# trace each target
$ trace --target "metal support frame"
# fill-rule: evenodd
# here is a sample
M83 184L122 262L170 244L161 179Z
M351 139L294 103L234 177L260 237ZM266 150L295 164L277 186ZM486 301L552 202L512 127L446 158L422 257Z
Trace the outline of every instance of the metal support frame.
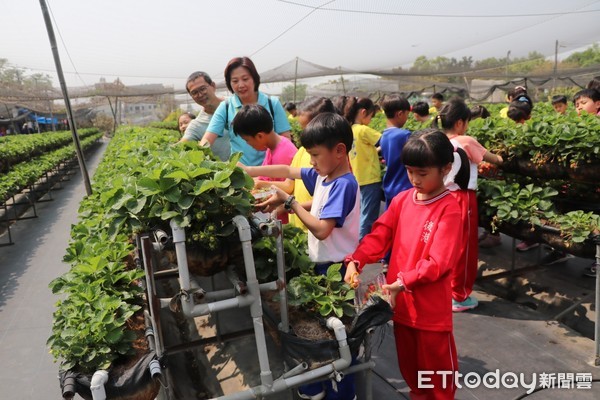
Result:
M263 225L259 228L261 232L276 236L278 281L259 284L256 275L252 245L252 230L248 218L238 215L232 219L241 240L246 275L247 295L242 295L234 288L214 291L204 292L202 298L203 303L195 304L194 293L203 290L193 282L188 269L185 242L185 231L171 220L171 225L176 253L179 283L181 290L180 300L183 314L189 318L210 314L223 310L248 306L253 322L252 332L255 338L260 372L260 385L238 392L216 398L218 400L240 400L260 398L290 389L309 382L330 379L339 379L345 374L367 371L367 400L372 400L371 379L368 372L374 368L374 363L370 358L370 351L365 351L365 361L351 366L352 358L346 337L345 326L336 318L330 318L327 322L328 327L333 330L339 345L340 358L313 370L307 370L307 365L303 363L290 369L275 380L270 369L263 319L262 304L260 290L279 290L281 302L281 323L280 330L287 332L289 328L283 247L283 239L281 222L277 220L271 221L269 226ZM193 345L198 346L246 336L246 332L236 332L211 338L206 338L167 349L163 348L158 313L161 307L166 307L171 299L157 299L154 282L157 276L152 265L152 246L149 235L144 235L137 244L143 249L142 256L145 269L150 318L157 334L156 354L168 354L186 350Z

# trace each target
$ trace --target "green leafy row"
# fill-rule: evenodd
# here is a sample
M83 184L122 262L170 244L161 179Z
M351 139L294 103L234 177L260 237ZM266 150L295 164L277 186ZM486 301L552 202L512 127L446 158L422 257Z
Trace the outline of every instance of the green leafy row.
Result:
M531 119L522 124L518 124L509 119L496 116L484 119L477 119L470 122L468 133L478 139L480 143L490 151L503 154L506 160L516 157L530 160L538 165L550 162L555 162L567 167L600 162L600 119L593 115L584 113L579 117L574 110L565 115L558 114L552 110L547 110L547 104L536 104Z
M235 232L231 221L234 215L249 215L254 199L250 192L254 182L236 165L239 154L228 163L216 161L210 150L198 147L196 143L174 145L178 137L178 132L146 128L121 128L114 136L94 177L93 193L82 201L79 212L79 221L71 230L71 240L64 260L72 265L70 271L49 284L53 293L62 294L64 298L57 303L51 337L48 341L52 355L62 361L62 368L88 372L101 368L109 368L115 361L132 354L135 335L129 328L128 321L143 305L143 292L137 282L144 274L126 262L133 248L131 241L133 234L158 227L168 230L169 221L173 219L186 228L188 243L197 244L207 249L215 249L227 245L225 238Z
M23 162L18 164L7 173L0 176L0 202L4 202L12 196L20 192L40 179L45 173L50 171L62 162L71 159L76 155L73 146L64 146L61 148L32 159L28 162ZM95 134L88 135L85 139L81 140L81 145L83 150L87 149L103 136L97 130Z
M479 183L478 199L480 207L479 212L483 219L490 221L491 227L495 230L503 224L517 225L523 222L532 226L550 226L560 230L560 234L566 243L581 243L590 238L590 236L600 234L600 216L591 212L586 212L579 210L573 211L563 214L558 213L552 201L559 192L550 187L541 187L530 184L523 186L517 183L509 183L505 181L482 179Z
M22 162L26 162L38 156L56 149L69 145L72 141L72 135L70 131L61 131L59 132L51 132L39 133L28 135L15 135L0 137L0 172L6 172L14 165ZM90 128L86 129L82 129L78 131L79 138L82 139L96 134L100 131L95 128Z

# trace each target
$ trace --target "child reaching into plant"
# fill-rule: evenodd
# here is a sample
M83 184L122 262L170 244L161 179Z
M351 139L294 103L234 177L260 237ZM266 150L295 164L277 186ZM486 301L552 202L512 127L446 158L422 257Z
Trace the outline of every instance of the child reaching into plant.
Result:
M352 127L354 138L353 146L349 154L352 170L360 186L361 201L360 238L364 237L371 229L373 223L379 215L381 204L381 170L377 148L378 143L382 134L368 126L376 111L375 103L368 98L359 98L351 97L346 104L344 115Z
M386 279L388 283L382 288L390 291L390 298L394 313L393 317L396 348L400 370L410 389L410 398L445 399L454 399L455 387L451 378L447 385L443 384L441 375L433 373L429 382L433 387L429 389L419 387L419 371L458 371L457 353L452 330L451 292L450 288L451 275L460 255L459 245L463 239L461 224L461 211L456 201L444 184L444 178L452 168L454 148L444 133L436 130L427 130L412 134L402 150L402 162L406 166L413 188L400 193L392 201L389 208L376 221L370 234L365 236L355 251L345 259L347 266L345 281L352 284L363 267L380 259L391 249L391 257Z
M296 147L288 138L276 134L273 129L273 120L270 114L263 106L257 104L243 105L233 120L231 124L236 135L240 135L251 147L258 151L264 151L265 155L263 160L262 165L289 165L297 151ZM258 184L262 181L285 181L281 178L274 178L259 176L256 187L259 188L265 186ZM286 213L278 217L284 223L288 223L288 217Z
M312 203L302 205L292 196L273 184L272 188L277 192L263 203L257 204L257 208L267 212L273 211L279 204L284 204L285 209L296 214L308 230L308 253L317 273L325 275L329 266L341 262L346 255L354 251L358 243L360 212L360 196L358 183L350 170L348 159L348 153L352 146L353 136L351 127L343 117L334 113L326 112L318 115L307 125L301 136L301 143L310 156L311 168L299 168L282 165L248 167L242 166L250 176L266 176L277 178L301 179L313 198ZM307 399L353 399L355 395L353 375L349 375L337 384L337 390L333 389L330 382L306 385L300 387L300 397Z
M478 263L478 243L479 239L478 230L479 225L476 193L477 185L478 164L484 161L499 165L503 162L501 157L490 152L481 145L475 138L465 135L470 117L470 110L462 99L453 98L441 109L433 122L433 127L441 127L453 145L464 150L468 158L470 171L467 189L461 189L454 180L448 180L446 183L452 193L457 199L462 212L462 225L465 235L460 254L459 261L456 265L452 275L452 308L456 313L474 308L478 305L477 299L470 295L477 275Z

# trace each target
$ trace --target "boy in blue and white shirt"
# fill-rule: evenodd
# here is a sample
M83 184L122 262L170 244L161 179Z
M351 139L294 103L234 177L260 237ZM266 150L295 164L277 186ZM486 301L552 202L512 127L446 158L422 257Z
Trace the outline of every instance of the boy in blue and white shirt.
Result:
M243 167L249 175L279 178L302 179L308 191L313 197L312 202L299 204L294 197L275 186L271 186L276 192L272 197L256 206L266 212L274 211L282 202L287 210L295 213L308 229L308 250L310 259L315 263L315 271L320 274L326 274L329 266L343 261L349 250L353 253L359 242L360 200L359 185L351 171L347 152L352 148L353 136L351 127L343 117L334 113L322 113L315 117L307 126L301 136L301 143L310 155L312 168L296 168L285 165L277 165L254 167ZM355 389L352 375L348 375L337 386L335 391L327 381L325 387L319 382L300 387L300 397L310 399L355 399ZM342 276L346 273L343 268Z

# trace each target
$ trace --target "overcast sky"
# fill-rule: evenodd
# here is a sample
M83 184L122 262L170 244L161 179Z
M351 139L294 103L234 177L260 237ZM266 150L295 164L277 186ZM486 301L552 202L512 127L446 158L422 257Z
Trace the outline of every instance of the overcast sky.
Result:
M260 72L276 67L297 57L328 67L342 66L353 69L385 69L397 66L408 67L419 55L453 57L472 56L476 59L491 57L521 57L534 50L553 58L557 39L561 55L600 41L600 1L578 0L291 0L47 0L53 16L60 55L68 86L91 85L103 77L112 82L118 76L125 84L164 83L182 89L189 72L203 69L220 82L226 64L233 56L250 55ZM7 58L10 65L25 68L27 74L42 72L55 77L54 64L39 0L0 0L0 58Z

